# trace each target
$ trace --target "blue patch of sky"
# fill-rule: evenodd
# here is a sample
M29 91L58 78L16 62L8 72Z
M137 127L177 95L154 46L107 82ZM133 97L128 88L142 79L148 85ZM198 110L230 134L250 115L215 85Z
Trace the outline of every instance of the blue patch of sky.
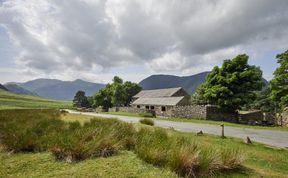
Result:
M276 56L277 54L282 53L286 50L283 49L272 49L268 51L262 50L264 51L259 50L258 53L258 55L254 57L252 56L250 56L249 63L260 67L263 72L263 77L268 80L272 79L273 77L273 73L278 66ZM247 53L249 56L249 52L247 52ZM250 53L251 54L252 54L252 50Z

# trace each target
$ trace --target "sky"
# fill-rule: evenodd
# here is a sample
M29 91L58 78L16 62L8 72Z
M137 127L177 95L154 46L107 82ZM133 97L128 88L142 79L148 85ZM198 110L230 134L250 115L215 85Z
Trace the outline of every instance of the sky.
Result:
M276 55L288 49L288 0L162 0L51 0L0 0L0 83L12 82L21 82L39 78L53 78L63 80L70 80L81 79L93 82L108 83L115 74L126 80L137 82L153 74L166 74L182 76L192 75L201 72L210 70L216 65L221 65L224 59L230 59L240 54L246 53L249 57L249 63L260 67L263 71L263 76L268 80L272 78L277 65Z

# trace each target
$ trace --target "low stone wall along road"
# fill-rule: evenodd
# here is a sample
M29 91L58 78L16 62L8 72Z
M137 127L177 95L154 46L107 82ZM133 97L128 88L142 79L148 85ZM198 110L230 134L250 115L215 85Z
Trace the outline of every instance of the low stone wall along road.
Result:
M288 148L288 131L276 131L260 129L246 128L239 128L235 127L225 126L225 136L240 138L244 139L248 136L254 141L265 144L281 148ZM184 132L193 132L195 133L201 130L205 133L217 135L221 135L221 127L216 125L205 124L195 123L184 122L170 121L158 119L154 119L155 126L166 128L170 128L172 127L176 130ZM105 114L93 113L84 112L80 112L69 110L65 110L70 113L87 115L92 116L108 118L115 118L127 122L136 123L143 118L139 117L121 116Z

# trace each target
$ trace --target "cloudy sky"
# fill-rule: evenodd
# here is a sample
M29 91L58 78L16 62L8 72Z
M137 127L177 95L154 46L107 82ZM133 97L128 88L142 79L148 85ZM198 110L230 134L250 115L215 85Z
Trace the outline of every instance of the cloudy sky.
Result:
M152 74L192 75L199 72L211 70L214 65L220 65L224 59L230 58L242 53L250 55L249 63L260 66L264 73L265 78L270 79L277 65L275 55L288 49L288 0L282 0L148 0L28 0L0 0L0 83L11 81L25 81L37 78L55 78L65 80L73 80L78 78L96 82L107 82L116 74L127 80L138 81Z

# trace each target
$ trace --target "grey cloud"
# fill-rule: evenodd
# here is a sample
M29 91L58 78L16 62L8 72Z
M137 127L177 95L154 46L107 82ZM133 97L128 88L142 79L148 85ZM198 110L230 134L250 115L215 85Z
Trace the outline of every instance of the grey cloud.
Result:
M43 71L48 73L67 69L72 70L94 70L95 66L101 70L122 65L128 65L132 63L149 63L150 68L159 71L189 71L194 70L198 67L205 68L224 58L230 57L242 51L247 46L254 48L263 44L274 46L275 44L285 46L288 39L288 0L256 0L252 1L246 0L176 0L164 0L160 1L150 0L94 0L71 0L67 1L51 0L44 0L40 2L36 0L9 0L1 4L0 11L0 23L6 28L15 44L19 47L20 51L18 62L32 69Z

